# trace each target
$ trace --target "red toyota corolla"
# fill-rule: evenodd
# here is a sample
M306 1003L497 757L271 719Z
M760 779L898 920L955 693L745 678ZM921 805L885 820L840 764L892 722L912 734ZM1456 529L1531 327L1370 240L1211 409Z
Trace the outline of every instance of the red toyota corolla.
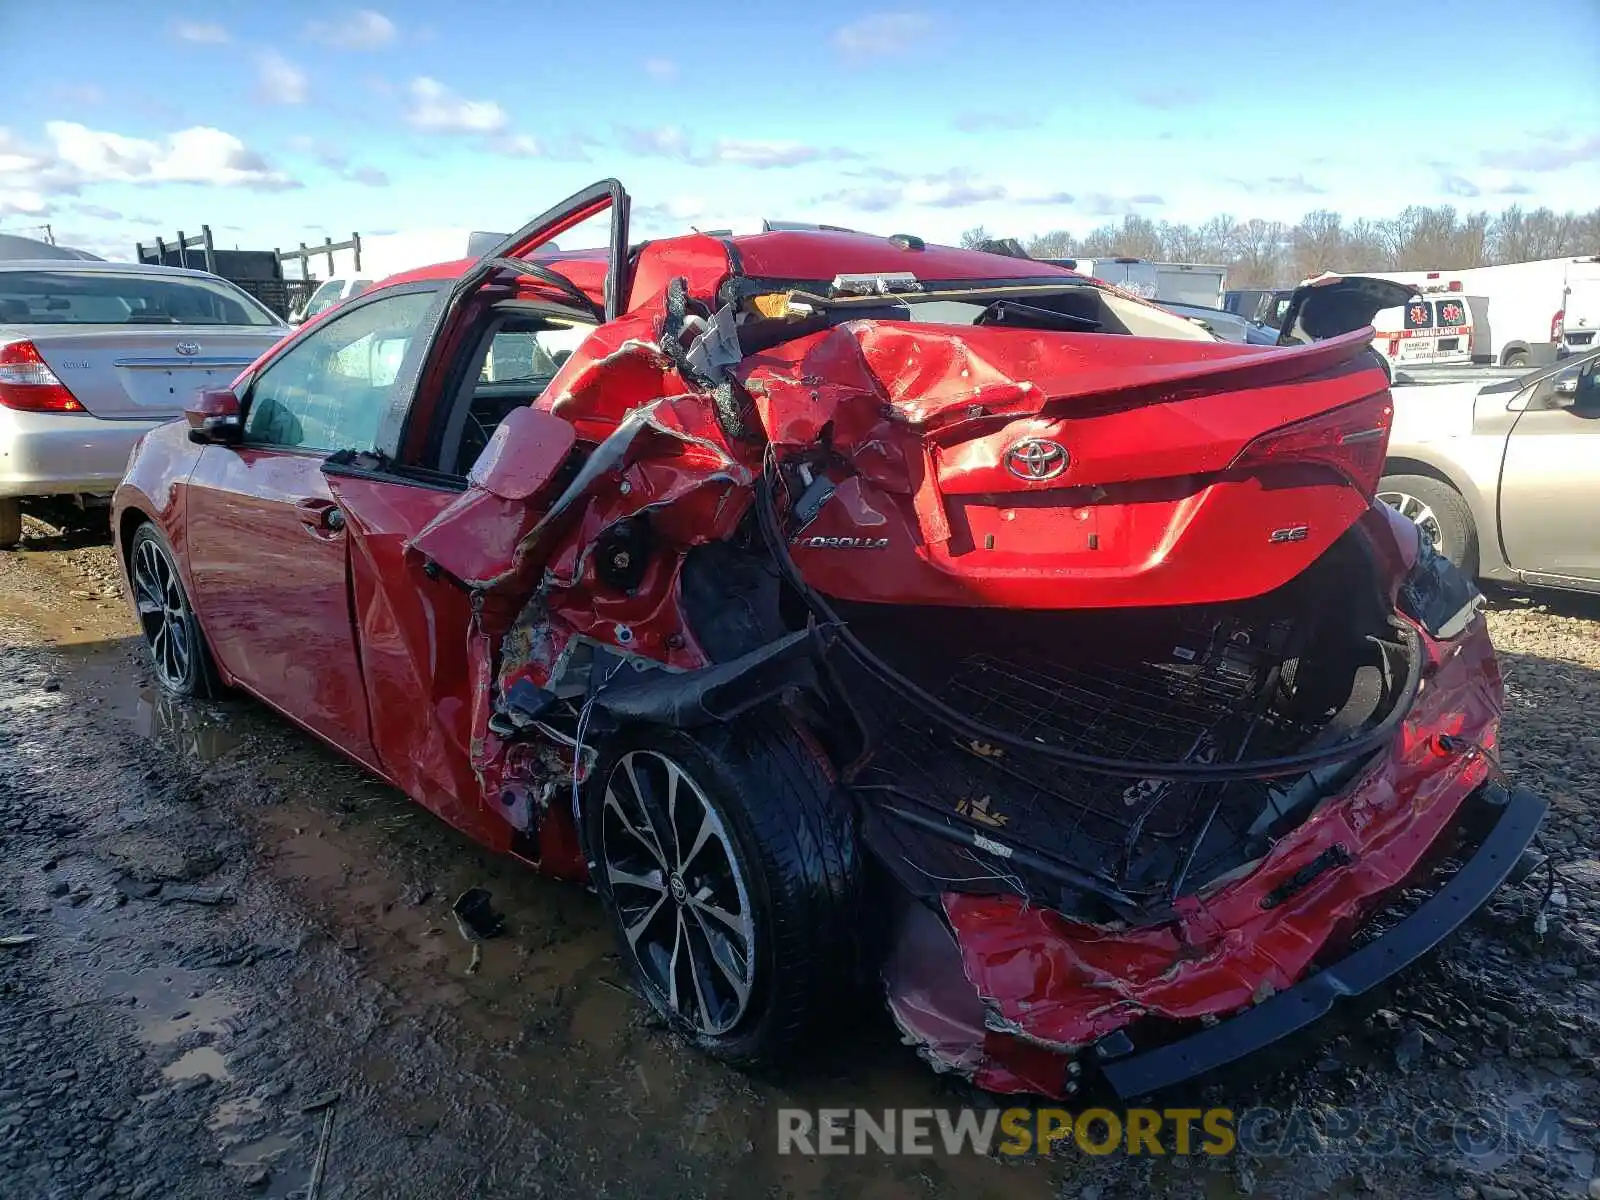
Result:
M1500 682L1474 589L1373 495L1384 460L1391 404L1365 322L1407 290L1349 279L1300 289L1277 346L1222 344L1198 324L1051 264L827 229L681 237L629 247L626 193L607 181L554 208L485 257L399 275L309 325L138 447L117 495L114 528L157 678L180 696L232 685L257 696L488 846L597 889L645 997L702 1048L740 1063L774 1060L804 1045L841 987L881 978L896 1021L930 1059L991 1089L1070 1095L1096 1073L1127 1097L1156 1090L1275 1042L1434 947L1524 860L1544 802L1503 782L1495 765ZM551 239L609 212L608 248L556 254ZM1376 933L1369 918L1421 883L1432 896Z

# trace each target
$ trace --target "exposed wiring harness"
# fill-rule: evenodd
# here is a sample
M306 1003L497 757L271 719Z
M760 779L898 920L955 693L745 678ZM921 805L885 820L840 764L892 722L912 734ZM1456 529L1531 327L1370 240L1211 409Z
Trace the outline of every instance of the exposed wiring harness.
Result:
M1108 758L1030 741L984 724L950 706L889 665L862 642L822 595L807 583L789 553L777 507L776 490L781 483L769 445L762 474L756 481L756 508L760 529L781 575L820 622L829 626L836 643L869 674L913 703L924 712L960 734L1091 773L1177 781L1229 781L1262 779L1296 774L1366 754L1387 745L1412 706L1420 686L1423 649L1415 629L1401 624L1407 665L1401 693L1385 718L1372 728L1341 742L1286 756L1222 763L1181 763Z

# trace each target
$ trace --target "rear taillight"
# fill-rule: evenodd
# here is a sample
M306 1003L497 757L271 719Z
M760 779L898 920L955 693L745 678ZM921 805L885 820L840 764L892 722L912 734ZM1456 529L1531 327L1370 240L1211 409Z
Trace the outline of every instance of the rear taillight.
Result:
M1265 433L1247 445L1232 465L1234 469L1253 469L1309 464L1327 467L1339 473L1368 498L1372 496L1382 475L1393 412L1389 396L1385 393Z
M1552 318L1550 328L1550 339L1552 343L1558 344L1562 341L1564 334L1564 309L1556 312Z
M24 340L0 345L0 405L15 410L39 412L81 412L85 409L42 358L32 342Z

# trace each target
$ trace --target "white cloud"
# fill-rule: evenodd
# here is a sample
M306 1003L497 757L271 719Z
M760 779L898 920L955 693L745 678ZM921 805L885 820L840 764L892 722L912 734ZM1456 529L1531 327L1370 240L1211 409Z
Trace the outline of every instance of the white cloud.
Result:
M173 33L179 40L193 44L214 45L228 44L231 40L230 34L222 25L212 22L190 21L175 21L172 28Z
M710 156L717 162L761 169L794 166L827 158L835 159L849 156L847 152L836 149L825 149L791 141L721 139L714 146Z
M630 218L636 229L658 234L674 234L684 232L690 224L706 214L707 208L704 200L698 196L687 195L667 198L661 201L637 204L631 209Z
M836 29L832 36L834 46L847 55L858 57L877 57L903 53L927 39L935 25L927 14L910 11L871 13Z
M1033 183L1015 184L972 173L960 168L927 174L909 175L879 168L867 168L852 173L858 178L872 181L852 185L814 198L811 203L821 205L839 205L864 213L890 212L908 208L958 209L1001 201L1030 206L1070 206L1076 201L1073 195Z
M7 128L0 126L0 179L10 175L18 175L35 170L43 163L39 152L27 146Z
M624 149L641 157L667 158L695 165L718 164L762 169L792 167L814 162L847 160L859 157L856 153L841 147L821 147L793 141L719 138L707 148L697 148L692 138L676 125L650 128L626 127L618 129L618 139Z
M652 57L644 59L643 68L647 76L661 82L669 82L677 79L679 75L679 64L670 58Z
M624 128L619 131L619 138L624 148L640 156L673 158L690 161L694 158L689 138L682 129L675 126L663 126L652 128Z
M398 31L393 21L382 13L369 9L361 9L333 21L312 21L307 24L306 33L311 39L336 48L352 50L374 50L393 43L397 39Z
M50 209L49 203L44 196L34 190L0 190L0 216L37 216L46 214Z
M429 132L456 133L498 133L507 126L509 119L504 109L493 101L464 99L432 77L421 76L413 79L408 87L412 104L406 114L407 121L415 128Z
M266 103L296 105L306 102L309 89L309 79L304 71L276 52L268 50L257 56L258 86L258 97Z
M387 187L391 181L389 175L381 169L369 166L351 168L345 172L343 177L347 180L369 187Z
M0 129L0 196L17 205L19 196L77 193L85 185L104 183L148 184L183 183L277 191L299 186L297 181L276 169L234 135L212 127L198 126L171 133L159 141L91 129L76 122L52 121L45 124L48 148L28 148Z
M494 144L495 150L512 157L543 157L547 152L546 147L539 139L527 134L511 134L497 139Z

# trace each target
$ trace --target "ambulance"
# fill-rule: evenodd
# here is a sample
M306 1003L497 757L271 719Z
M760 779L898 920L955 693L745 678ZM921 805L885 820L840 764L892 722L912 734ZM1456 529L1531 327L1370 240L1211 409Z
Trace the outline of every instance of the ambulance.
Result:
M1487 298L1467 295L1461 280L1444 278L1440 272L1427 272L1425 278L1413 284L1420 293L1404 305L1380 311L1374 319L1374 346L1393 369L1405 367L1472 364L1475 360L1475 342L1487 329Z

